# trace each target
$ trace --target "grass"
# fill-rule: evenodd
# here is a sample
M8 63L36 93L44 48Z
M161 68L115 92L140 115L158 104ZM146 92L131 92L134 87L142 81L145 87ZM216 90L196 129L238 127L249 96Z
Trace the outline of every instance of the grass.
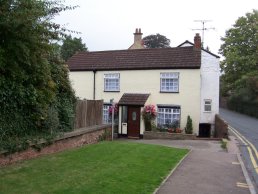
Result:
M98 144L90 145L56 154L49 155L39 158L22 162L9 166L0 168L0 193L6 194L11 193L35 193L39 194L48 193L77 193L103 193L108 194L123 193L152 193L159 185L162 181L181 159L187 154L188 150L184 149L180 149L170 148L162 146L141 144L126 142L103 142Z

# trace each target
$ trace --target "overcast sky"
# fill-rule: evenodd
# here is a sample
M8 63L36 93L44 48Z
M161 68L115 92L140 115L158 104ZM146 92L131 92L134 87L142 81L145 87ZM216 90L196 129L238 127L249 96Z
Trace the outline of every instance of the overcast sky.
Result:
M212 20L209 22L205 23L205 28L216 28L205 31L204 40L205 48L207 44L213 53L217 54L221 44L220 37L224 36L226 30L232 27L238 17L244 16L246 12L250 12L254 9L258 9L258 0L252 0L180 0L176 1L170 0L84 0L66 0L65 5L77 5L81 6L73 10L66 11L56 17L55 21L60 24L71 30L81 32L81 34L72 34L73 37L81 37L83 41L87 46L90 51L113 50L127 49L133 42L133 34L136 28L142 28L143 37L152 34L160 33L170 39L172 47L177 46L186 40L193 42L194 35L199 32L202 36L202 31L194 31L191 29L198 29L202 28L202 23L193 21L198 20Z

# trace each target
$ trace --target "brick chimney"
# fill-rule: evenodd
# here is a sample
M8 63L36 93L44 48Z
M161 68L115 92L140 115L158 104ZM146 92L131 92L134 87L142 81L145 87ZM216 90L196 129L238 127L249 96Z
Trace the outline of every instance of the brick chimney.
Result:
M195 37L194 38L194 48L197 49L201 49L202 45L201 41L201 37L200 37L199 33L196 33Z
M137 29L137 27L134 34L134 43L136 43L141 42L142 38L141 28Z
M134 34L134 41L133 45L132 45L127 49L141 49L145 48L143 42L142 37L141 28L138 29L137 27Z

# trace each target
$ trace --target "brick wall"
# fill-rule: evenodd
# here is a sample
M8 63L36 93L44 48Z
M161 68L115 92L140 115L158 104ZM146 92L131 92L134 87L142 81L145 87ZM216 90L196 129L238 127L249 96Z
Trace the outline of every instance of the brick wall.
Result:
M196 136L192 134L171 133L163 132L157 132L149 131L145 131L143 137L145 139L163 139L180 140L192 140L196 138Z
M39 151L34 150L36 149L30 148L27 150L9 155L5 156L3 152L0 156L0 166L11 164L18 161L34 158L43 155L54 153L73 148L83 146L81 145L97 143L99 141L99 137L103 135L105 132L109 134L108 139L112 138L111 137L111 125L98 125L100 126L96 126L78 129L74 131L66 133L63 135L55 139L53 144L47 146L43 148ZM47 143L43 141L42 140L41 144Z
M224 120L220 118L220 116L216 114L215 117L215 132L214 136L217 138L228 138L228 125Z

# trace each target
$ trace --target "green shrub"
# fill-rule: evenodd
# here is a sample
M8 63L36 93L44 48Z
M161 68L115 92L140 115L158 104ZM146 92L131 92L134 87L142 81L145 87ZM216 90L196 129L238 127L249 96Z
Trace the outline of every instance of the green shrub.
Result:
M227 145L228 141L226 139L222 139L221 142L221 148L225 150L227 150Z
M188 114L187 121L185 129L185 133L188 134L192 134L193 133L193 129L192 120Z
M27 82L21 80L26 79L27 75L21 70L22 74L14 77L10 74L0 77L0 126L0 150L6 150L10 152L20 151L27 148L29 144L28 142L42 138L47 139L51 139L59 132L68 131L73 129L74 111L76 98L74 92L71 87L68 77L68 69L60 59L49 56L48 63L45 64L48 65L50 71L48 76L45 77L50 81L47 81L46 85L42 85L34 83L28 78Z
M45 121L43 122L45 130L46 129L48 129L51 134L53 134L53 132L58 131L59 125L60 127L60 122L58 116L58 111L56 107L52 106L48 108L47 115Z
M112 135L110 130L106 129L105 129L103 133L100 135L99 134L98 141L103 141L110 140L111 136Z

